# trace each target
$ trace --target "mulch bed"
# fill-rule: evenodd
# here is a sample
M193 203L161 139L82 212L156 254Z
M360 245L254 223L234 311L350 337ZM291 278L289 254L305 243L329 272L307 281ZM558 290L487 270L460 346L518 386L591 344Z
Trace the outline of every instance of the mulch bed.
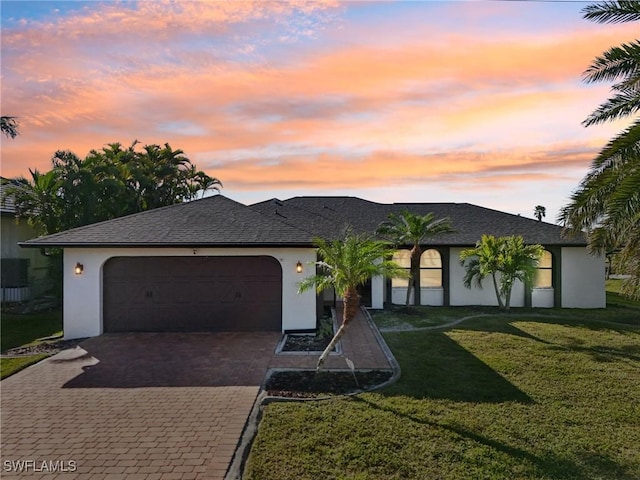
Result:
M2 356L7 357L15 357L28 356L40 354L48 354L52 355L66 349L73 348L86 339L85 337L80 339L64 340L59 340L43 342L35 345L18 347L9 349L2 353Z
M327 347L332 338L328 338L314 335L300 335L288 334L284 344L282 347L282 352L322 352ZM331 351L335 351L335 347L334 349Z
M268 395L274 396L298 398L311 398L328 395L341 395L369 389L386 381L392 376L392 372L377 370L363 372L355 371L356 382L353 374L349 371L313 371L303 370L301 371L278 371L273 373L266 383L265 389Z

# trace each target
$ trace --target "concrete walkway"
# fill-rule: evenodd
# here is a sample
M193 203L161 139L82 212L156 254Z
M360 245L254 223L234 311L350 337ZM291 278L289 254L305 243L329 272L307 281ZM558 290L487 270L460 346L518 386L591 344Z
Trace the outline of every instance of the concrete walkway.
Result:
M1 382L1 478L6 479L145 479L223 479L230 463L268 368L314 368L318 355L275 355L275 348L282 335L268 333L193 333L107 334L87 340L78 347L60 353ZM351 325L343 341L343 356L330 356L326 368L346 368L345 356L351 358L358 368L391 368L364 316L360 314Z

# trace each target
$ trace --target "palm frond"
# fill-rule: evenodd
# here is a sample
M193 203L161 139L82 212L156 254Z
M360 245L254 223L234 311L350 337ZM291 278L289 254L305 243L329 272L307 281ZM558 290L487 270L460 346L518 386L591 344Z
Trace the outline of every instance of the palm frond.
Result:
M614 95L602 104L583 121L583 126L589 126L623 118L634 114L640 110L640 96L635 91L627 91Z
M636 40L630 43L623 43L622 45L613 47L594 59L583 75L586 82L591 83L602 81L615 81L625 79L637 79L640 74L640 41Z
M640 20L640 3L636 0L619 0L615 1L603 1L584 7L582 11L584 18L599 23L621 23Z
M319 259L315 264L317 268L317 273L303 279L299 286L299 292L315 287L318 292L333 287L339 296L343 296L350 289L362 285L371 278L377 276L406 278L406 271L390 259L392 254L387 242L376 240L372 240L367 237L348 233L343 239L331 241L319 238L314 239L317 249Z
M592 163L592 170L590 174L606 168L613 167L623 164L631 157L640 156L640 119L636 119L630 126L611 140L599 153Z

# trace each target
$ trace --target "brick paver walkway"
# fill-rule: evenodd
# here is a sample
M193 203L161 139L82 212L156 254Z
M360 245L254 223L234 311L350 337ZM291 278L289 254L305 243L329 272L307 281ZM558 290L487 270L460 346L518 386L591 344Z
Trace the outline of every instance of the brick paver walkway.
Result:
M374 334L363 312L359 311L357 315L348 326L346 332L342 338L342 355L330 354L322 368L329 369L347 369L345 358L351 359L357 369L367 370L372 369L392 369L382 349L378 345ZM315 369L319 354L315 353L307 355L297 353L295 354L283 354L274 356L270 364L270 368L296 368ZM342 322L342 312L341 303L336 309L338 324Z
M76 348L62 352L1 382L1 479L87 479L91 480L112 479L223 479L268 368L314 368L318 355L275 355L275 348L281 335L272 333L163 334L111 334L89 339ZM358 368L390 368L362 313L352 324L343 341L343 355L329 357L327 368L346 368L344 356L351 358Z

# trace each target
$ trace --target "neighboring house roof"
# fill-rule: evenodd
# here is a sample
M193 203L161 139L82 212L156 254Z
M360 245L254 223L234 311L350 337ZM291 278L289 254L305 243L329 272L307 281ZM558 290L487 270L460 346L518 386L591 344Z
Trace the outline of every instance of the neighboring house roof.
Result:
M138 246L281 246L311 246L315 237L331 239L340 238L348 226L357 233L371 233L392 213L408 210L418 214L433 212L436 218L449 217L456 232L426 239L423 245L473 246L483 233L498 236L522 235L527 243L538 243L549 246L556 245L585 246L586 242L583 237L565 238L561 237L562 227L465 203L407 203L381 204L354 197L296 197L286 200L273 199L247 206L234 201L220 194L203 199L156 209L74 229L25 242L23 246L45 247Z
M15 210L14 198L10 195L6 195L6 188L10 185L6 183L8 180L3 177L0 177L0 214L8 216L15 216L16 208Z

